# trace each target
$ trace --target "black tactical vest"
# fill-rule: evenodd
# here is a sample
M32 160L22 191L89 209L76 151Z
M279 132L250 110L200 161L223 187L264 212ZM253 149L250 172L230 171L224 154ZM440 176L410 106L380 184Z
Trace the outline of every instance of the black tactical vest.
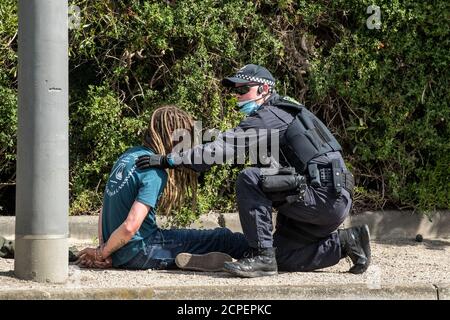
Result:
M298 173L303 174L307 168L308 162L314 158L329 152L342 150L341 146L328 129L316 116L302 105L289 97L277 97L271 104L277 107L296 114L294 120L289 124L284 136L284 141L281 141L281 154L290 165L295 167Z

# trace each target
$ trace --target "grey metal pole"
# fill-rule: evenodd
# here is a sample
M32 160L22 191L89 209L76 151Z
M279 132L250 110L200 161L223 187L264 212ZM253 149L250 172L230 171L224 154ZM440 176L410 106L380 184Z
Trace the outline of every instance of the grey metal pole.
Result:
M42 282L66 282L68 275L68 204L69 199L68 182L68 9L67 0L19 0L19 45L18 49L19 61L18 83L19 89L16 194L16 223L15 274L18 278Z

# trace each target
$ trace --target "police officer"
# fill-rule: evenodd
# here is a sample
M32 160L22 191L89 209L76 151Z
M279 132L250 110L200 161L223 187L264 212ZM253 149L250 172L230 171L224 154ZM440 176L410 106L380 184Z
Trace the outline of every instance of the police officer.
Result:
M270 147L279 146L278 159L271 157L270 164L258 162L255 167L248 167L239 173L236 184L237 203L242 228L252 250L246 257L234 262L227 262L224 267L227 272L242 277L274 276L279 271L310 271L335 265L343 258L349 256L354 264L349 271L356 274L366 272L371 258L368 226L363 226L337 230L349 213L352 203L353 177L346 167L341 154L342 148L325 125L302 105L291 98L278 95L274 90L275 79L267 69L259 65L249 64L240 69L236 74L223 80L222 84L233 92L238 100L237 108L246 115L237 127L221 133L213 142L198 145L184 152L140 157L136 164L141 169L152 167L174 168L180 165L198 171L205 171L213 164L204 160L212 157L235 158L240 148L251 149L257 143L264 141ZM274 207L278 210L275 232L273 234L272 211ZM253 139L239 139L239 135L250 130Z

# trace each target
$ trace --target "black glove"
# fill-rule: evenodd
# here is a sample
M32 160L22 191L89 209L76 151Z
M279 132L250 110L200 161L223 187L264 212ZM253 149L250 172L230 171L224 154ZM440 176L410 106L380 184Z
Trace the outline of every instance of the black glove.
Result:
M158 154L154 154L156 155L147 155L139 156L135 163L137 167L137 169L160 168L164 169L167 168L173 168L173 167L169 162L167 156Z

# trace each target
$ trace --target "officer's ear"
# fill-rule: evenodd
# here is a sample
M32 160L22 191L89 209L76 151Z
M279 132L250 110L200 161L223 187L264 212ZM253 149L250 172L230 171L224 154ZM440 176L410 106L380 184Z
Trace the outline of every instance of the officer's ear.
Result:
M270 88L268 84L264 84L260 87L262 87L261 93L264 95L265 95L269 93L270 93Z

